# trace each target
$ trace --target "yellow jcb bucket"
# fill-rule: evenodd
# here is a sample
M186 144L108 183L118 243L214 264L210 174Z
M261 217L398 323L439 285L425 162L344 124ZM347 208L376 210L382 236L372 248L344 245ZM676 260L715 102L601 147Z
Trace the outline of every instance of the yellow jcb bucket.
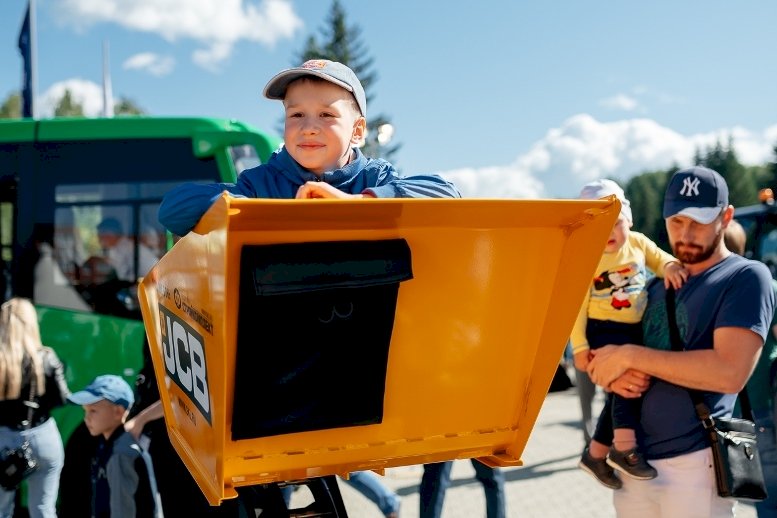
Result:
M225 195L214 204L193 232L182 238L158 263L140 285L141 304L169 433L175 447L212 505L237 495L235 487L272 482L455 459L476 458L494 467L518 465L591 277L621 207L617 200L486 200L462 199L294 200L235 199Z

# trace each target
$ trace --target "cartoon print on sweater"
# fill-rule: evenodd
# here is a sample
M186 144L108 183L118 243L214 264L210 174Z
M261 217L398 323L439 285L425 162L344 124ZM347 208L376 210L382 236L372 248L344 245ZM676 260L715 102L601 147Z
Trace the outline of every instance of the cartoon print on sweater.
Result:
M594 290L601 296L606 296L606 292L609 291L610 301L611 306L618 310L632 307L632 302L629 297L645 282L641 278L640 274L641 272L637 264L632 262L628 264L619 266L611 270L607 270L602 272L594 278Z

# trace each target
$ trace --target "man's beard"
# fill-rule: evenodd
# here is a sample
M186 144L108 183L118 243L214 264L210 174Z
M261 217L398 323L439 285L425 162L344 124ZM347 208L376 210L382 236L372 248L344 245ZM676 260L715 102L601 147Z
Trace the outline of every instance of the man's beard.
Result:
M710 258L717 248L723 236L723 232L721 231L716 234L714 241L707 247L703 247L699 245L680 242L673 243L671 244L675 257L684 264L698 264ZM684 247L683 251L677 251L680 246Z

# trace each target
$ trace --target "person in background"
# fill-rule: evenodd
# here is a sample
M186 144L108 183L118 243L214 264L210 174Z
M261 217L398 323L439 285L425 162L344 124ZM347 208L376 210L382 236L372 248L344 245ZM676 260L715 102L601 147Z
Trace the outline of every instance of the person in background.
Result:
M0 305L0 448L18 448L25 440L29 442L38 467L27 479L27 501L30 518L55 518L60 474L64 460L64 450L60 434L55 421L50 415L51 410L65 404L69 391L64 375L63 365L53 350L42 345L36 309L28 299L15 297ZM13 516L16 491L0 488L0 515L4 518ZM27 422L31 407L31 420Z
M114 375L102 375L97 377L84 389L69 396L67 401L83 406L85 414L84 421L90 434L100 440L92 461L91 479L92 487L92 516L96 518L143 518L147 517L162 518L163 514L150 457L138 444L131 434L126 433L123 426L129 412L129 408L134 402L134 394L128 383L121 377Z
M441 518L445 495L450 484L453 461L425 464L419 491L420 511L419 518ZM475 471L475 477L483 486L485 492L486 508L486 518L506 518L506 512L504 474L500 468L492 468L475 459L470 460Z
M608 178L585 184L579 198L591 200L614 195L621 203L621 212L611 232L574 326L571 338L576 369L585 371L593 350L608 344L643 343L641 319L647 303L646 284L649 278L648 270L665 279L665 284L680 288L688 275L680 263L644 235L630 230L633 224L630 203L619 185ZM607 395L592 438L580 459L579 466L608 488L619 489L622 483L612 470L637 479L650 479L656 476L655 470L644 459L637 444L636 433L641 411L641 398L624 398L611 393Z
M399 518L400 501L398 495L382 483L378 475L370 471L351 472L346 482L374 503L387 518ZM136 440L140 440L143 431L148 423L163 418L163 412L161 401L157 400L125 423L125 428ZM288 506L292 493L292 486L287 486L282 489Z
M617 517L649 516L658 518L735 516L736 500L718 497L708 437L691 401L689 388L700 391L714 418L732 416L738 392L744 387L757 361L774 314L775 295L769 270L764 264L730 253L722 237L734 214L734 207L729 204L727 183L720 174L706 167L696 166L675 172L669 179L664 197L663 214L672 251L691 275L676 295L676 319L684 350L674 351L671 347L664 283L655 278L648 284L648 304L642 320L645 344L608 345L595 351L587 370L594 382L625 397L643 398L638 444L659 474L654 480L638 480L624 476L622 490L612 492Z
M772 388L771 373L777 357L777 310L775 312L757 364L747 383L746 388L757 431L757 445L768 496L766 500L755 502L758 518L777 518L777 441L773 410L775 395ZM724 240L727 249L744 257L746 240L746 234L743 228L736 220L732 220L725 231ZM772 280L772 287L777 295L777 281Z
M113 217L107 217L100 222L97 227L98 240L102 251L102 257L112 269L117 279L121 281L134 282L140 277L144 276L157 262L158 256L147 246L141 241L138 245L137 255L138 259L138 268L136 273L135 247L133 241L125 235L121 222Z

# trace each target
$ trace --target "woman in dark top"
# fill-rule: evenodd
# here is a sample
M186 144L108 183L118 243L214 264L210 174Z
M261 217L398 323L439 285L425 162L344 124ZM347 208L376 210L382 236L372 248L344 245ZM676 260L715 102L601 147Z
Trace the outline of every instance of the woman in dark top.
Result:
M28 478L28 505L30 517L57 517L55 508L60 475L64 458L63 444L56 423L50 416L51 409L65 404L69 391L64 378L63 366L53 350L42 345L35 308L29 300L21 298L13 298L0 306L0 448L17 448L26 440L30 445L38 467ZM16 491L0 488L0 517L12 516Z

